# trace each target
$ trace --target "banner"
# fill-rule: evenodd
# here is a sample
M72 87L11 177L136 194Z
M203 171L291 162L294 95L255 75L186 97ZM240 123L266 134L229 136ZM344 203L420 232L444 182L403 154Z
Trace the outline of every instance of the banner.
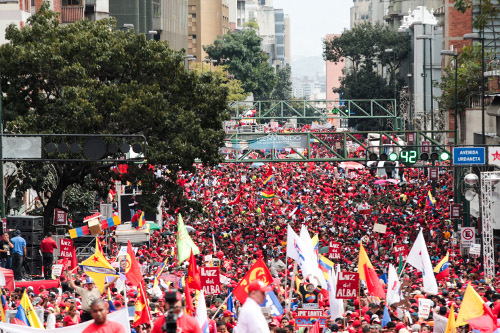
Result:
M336 299L354 299L358 298L359 282L359 273L353 272L339 272L338 277L337 284Z
M18 325L3 323L2 321L0 324L0 332L5 333L34 333L38 332L57 333L80 333L88 326L94 322L92 321L87 321L87 322L71 326L52 329L41 330L41 329ZM107 315L107 319L111 321L117 322L123 325L127 333L131 333L129 321L128 310L125 308Z
M330 240L329 245L328 259L333 260L337 260L341 258L341 243L332 241L331 242Z
M295 322L297 327L311 327L314 325L315 321L319 321L321 329L328 326L326 322L328 317L327 316L322 309L312 309L298 308L297 311L297 316Z
M313 122L311 125L311 129L328 129L332 128L332 123L328 122L327 122L324 124L320 124Z
M60 251L59 258L66 258L71 259L72 257L73 244L73 240L69 239L60 239Z
M384 234L386 233L387 227L386 225L375 223L373 228L373 232L376 232Z
M309 144L307 135L301 134L294 134L292 135L271 135L260 137L256 139L243 140L239 139L232 139L224 141L226 149L239 150L244 150L248 149L255 150L278 149L293 148L301 148L305 149L309 147Z
M404 262L405 262L408 256L408 250L407 245L398 245L394 246L394 256L399 264L399 255L401 252L401 257L403 261Z
M200 267L200 275L201 285L202 289L206 295L210 294L213 295L217 295L221 294L220 271L220 267Z
M419 300L418 313L418 317L424 319L424 320L428 318L430 313L431 308L433 305L433 301L429 299L424 299L420 298Z
M248 288L250 283L255 280L258 279L264 283L267 287L274 280L269 270L264 262L262 258L259 258L250 269L246 274L240 281L237 286L233 291L233 295L243 304L248 296Z

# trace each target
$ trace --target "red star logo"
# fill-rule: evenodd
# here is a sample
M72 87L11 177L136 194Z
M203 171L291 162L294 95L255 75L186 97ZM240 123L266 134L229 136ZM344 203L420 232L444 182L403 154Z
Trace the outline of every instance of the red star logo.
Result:
M96 263L99 262L99 258L98 257L94 257L92 260Z
M498 160L500 160L500 154L497 149L493 155L492 153L493 159L493 161Z

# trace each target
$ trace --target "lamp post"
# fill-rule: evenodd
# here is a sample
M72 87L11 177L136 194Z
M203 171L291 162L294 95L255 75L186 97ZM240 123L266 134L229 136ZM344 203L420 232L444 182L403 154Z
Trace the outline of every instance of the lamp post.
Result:
M150 30L152 31L148 31L147 35L149 36L153 36L150 38L154 39L157 34L158 36L158 32L154 30Z
M212 64L218 63L216 62L218 61L213 59L207 58L204 61L204 62L209 63L210 63L210 70L212 73Z
M457 107L458 92L457 89L458 83L457 85L458 79L458 53L455 51L448 50L444 50L440 52L442 56L452 56L454 57L455 77L455 84L454 105L454 123L455 121L454 130L454 137L455 145L458 145L458 135L457 116L458 112Z
M423 40L424 46L424 56L423 66L425 71L428 70L424 67L426 67L426 63L425 44L425 40L429 40L430 42L430 79L431 87L430 85L431 91L430 89L431 97L430 101L431 103L431 129L434 130L434 120L433 99L433 69L432 48L432 36L428 35L420 35L416 37L416 38L420 40ZM424 79L424 105L425 103L425 96L426 92L425 90L426 82L426 78L427 76L425 72ZM434 137L434 133L431 133L432 137Z
M189 62L192 61L196 61L196 57L192 56L194 55L192 55L187 54L189 55L184 56L185 62L186 62L185 64L188 71L189 69Z
M482 145L486 144L485 121L485 104L484 100L485 96L485 78L484 73L485 69L484 48L484 37L481 37L480 33L470 33L463 36L464 40L468 39L475 40L481 40L481 101L482 123Z
M423 78L423 97L422 95L423 100L423 104L424 124L424 131L428 130L427 129L427 123L426 92L426 76L427 78L426 69L426 45L424 40L423 42L423 61L422 74L421 74ZM426 35L419 35L415 38L418 40L422 40L426 39ZM424 34L425 32L425 25L423 25L424 29Z
M126 23L122 25L124 26L119 29L128 30L132 30L134 29L134 25L129 23Z
M412 98L411 92L412 86L412 79L413 75L410 73L407 74L408 80L408 85L409 103L409 123L410 129L414 129L413 123L413 119Z

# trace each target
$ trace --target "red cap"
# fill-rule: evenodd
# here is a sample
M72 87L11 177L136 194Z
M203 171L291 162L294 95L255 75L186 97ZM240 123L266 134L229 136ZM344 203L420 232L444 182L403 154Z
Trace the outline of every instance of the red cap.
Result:
M255 280L251 282L248 288L248 291L249 293L253 291L259 291L264 292L264 293L272 290L272 288L268 287L260 280Z
M400 322L398 323L397 323L395 328L396 330L397 331L398 331L403 328L405 328L405 327L404 323Z
M359 320L354 320L353 324L351 325L356 326L360 326L361 325L361 321Z

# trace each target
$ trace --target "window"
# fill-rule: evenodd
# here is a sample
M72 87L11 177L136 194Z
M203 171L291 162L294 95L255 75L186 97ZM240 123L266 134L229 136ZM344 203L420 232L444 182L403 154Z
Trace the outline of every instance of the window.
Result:
M156 17L161 17L161 0L153 0L153 16Z
M63 0L62 2L62 6L82 6L82 1L84 0Z

